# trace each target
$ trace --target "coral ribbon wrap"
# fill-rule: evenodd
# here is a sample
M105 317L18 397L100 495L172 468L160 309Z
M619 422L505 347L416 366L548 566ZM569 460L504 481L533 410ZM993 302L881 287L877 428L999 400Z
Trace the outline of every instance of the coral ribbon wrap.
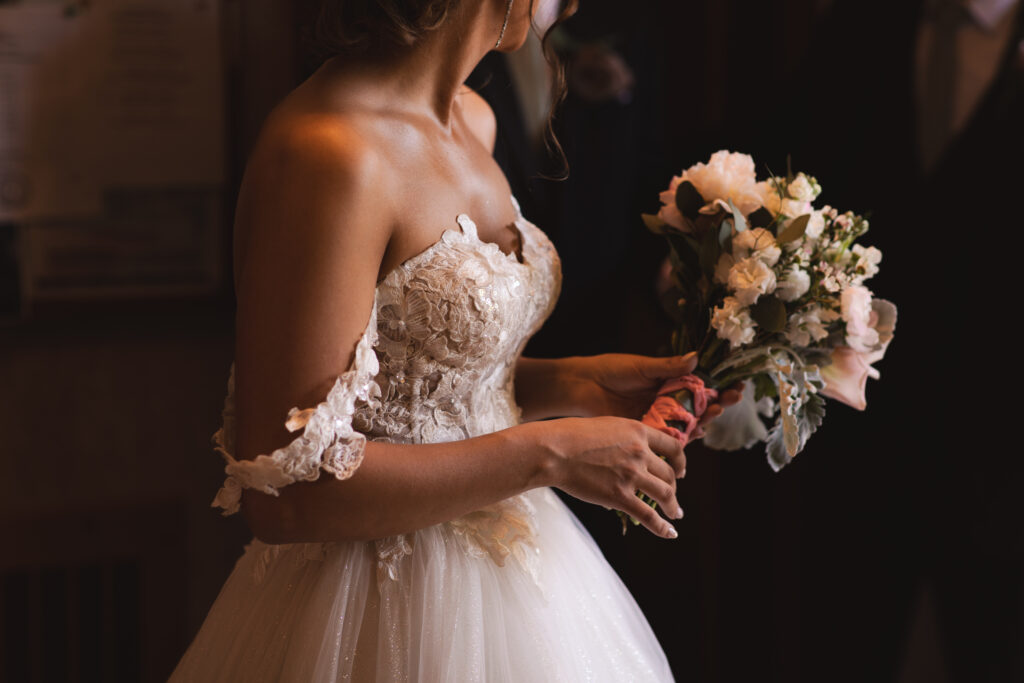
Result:
M699 420L707 408L709 402L717 398L718 394L716 390L707 388L699 377L690 374L666 382L658 392L656 399L642 418L642 422L677 439L686 444L703 436L703 431L699 426ZM689 392L692 399L693 412L689 411L675 397L683 391ZM670 424L670 422L678 425L682 430Z

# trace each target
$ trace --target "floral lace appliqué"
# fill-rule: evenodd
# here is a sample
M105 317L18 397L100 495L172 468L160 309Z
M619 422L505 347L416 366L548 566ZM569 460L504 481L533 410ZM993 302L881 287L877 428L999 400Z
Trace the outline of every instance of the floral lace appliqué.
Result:
M400 443L439 443L465 439L514 426L521 421L521 411L515 401L514 369L525 343L552 311L561 286L560 262L553 246L541 230L524 219L514 199L521 254L506 254L495 244L480 240L475 223L466 215L457 216L458 228L447 229L437 242L388 273L376 289L374 311L357 349L352 369L340 377L325 402L313 409L290 411L288 428L305 432L287 447L251 461L234 459L233 373L229 383L222 429L214 436L217 449L226 458L228 478L213 504L230 513L238 510L242 486L273 493L293 481L316 479L323 468L342 478L351 476L360 463L366 440ZM511 557L536 577L533 511L528 499L519 496L446 523L468 554L504 565ZM374 542L380 578L397 579L402 558L414 551L415 533Z
M314 408L290 410L285 425L290 432L303 430L302 434L287 445L267 455L260 455L251 460L237 460L234 456L235 407L234 402L234 365L229 378L222 427L214 436L215 449L225 458L227 479L211 505L223 509L225 515L235 514L239 508L242 488L251 488L276 496L279 488L297 481L312 481L318 479L321 469L331 472L338 480L350 478L361 463L366 437L352 428L352 417L357 399L372 407L379 402L379 386L372 379L380 368L373 348L377 337L376 311L374 307L367 326L357 345L351 369L338 377L325 400Z

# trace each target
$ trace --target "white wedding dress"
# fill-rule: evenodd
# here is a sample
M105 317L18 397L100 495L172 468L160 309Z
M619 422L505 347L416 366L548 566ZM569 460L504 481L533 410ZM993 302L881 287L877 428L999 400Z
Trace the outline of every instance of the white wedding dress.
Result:
M400 536L369 542L337 542L267 545L255 540L246 549L173 675L171 681L320 682L349 681L488 682L669 681L673 678L663 652L635 602L580 523L550 489L537 489L452 521ZM391 271L376 289L375 305L349 371L339 378L323 404L289 414L288 428L303 433L286 447L254 460L234 461L233 367L225 406L223 427L214 438L228 461L228 480L213 504L236 512L242 486L271 492L292 482L325 476L356 477L366 439L406 443L458 441L518 424L522 414L514 399L514 365L526 342L551 312L562 281L558 256L544 233L523 218L516 204L523 260L479 239L474 223L464 214L435 244Z

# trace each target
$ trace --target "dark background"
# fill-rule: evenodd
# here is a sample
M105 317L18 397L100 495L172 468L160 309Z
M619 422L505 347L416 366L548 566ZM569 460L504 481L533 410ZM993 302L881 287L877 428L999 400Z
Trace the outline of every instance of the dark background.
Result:
M528 216L551 235L563 260L565 282L557 310L526 353L551 356L619 351L662 354L669 329L653 296L653 277L665 249L639 222L673 174L723 148L751 153L763 172L792 166L817 176L825 189L820 202L873 215L867 241L886 255L871 289L901 306L896 338L868 390L869 410L862 414L832 402L826 424L792 465L774 475L759 450L719 455L693 445L680 495L685 512L678 541L660 541L637 529L622 537L616 517L602 510L572 504L646 613L681 681L1022 681L1024 586L1020 448L1009 439L1017 405L1013 246L1023 219L1014 202L1022 184L1021 69L1009 55L990 93L936 170L926 175L916 165L912 54L921 8L917 2L779 0L763 3L588 0L565 30L579 42L607 44L628 63L636 79L630 102L588 100L571 91L555 122L570 163L570 179L560 183L532 179L530 169L509 169ZM207 506L220 482L220 461L211 449L232 352L232 295L228 279L219 295L198 300L117 302L42 308L0 330L0 421L4 478L0 674L3 680L162 680L183 652L249 536L238 518L222 520ZM226 0L229 199L236 190L251 142L266 111L311 69L303 28L314 1ZM497 65L484 94L494 103L502 130L517 124ZM230 243L230 211L224 212L225 245Z

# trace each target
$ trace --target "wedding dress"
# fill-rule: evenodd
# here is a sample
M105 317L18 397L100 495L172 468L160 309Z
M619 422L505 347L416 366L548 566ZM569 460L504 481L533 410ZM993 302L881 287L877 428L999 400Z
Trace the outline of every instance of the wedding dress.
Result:
M293 681L297 682L358 681L488 682L671 681L672 676L664 654L637 605L580 523L550 489L536 489L457 519L412 533L370 542L336 542L269 545L255 540L247 547L173 675L171 681ZM303 434L273 454L246 461L234 461L233 366L222 427L214 439L227 460L229 477L213 504L236 511L242 486L271 492L293 481L356 475L366 440L426 444L464 439L517 425L522 414L514 399L514 365L525 344L552 311L561 283L560 259L543 231L524 219L514 199L523 259L479 238L473 221L465 214L430 247L391 271L377 287L374 306L349 371L338 378L326 401L313 409L290 411L288 427Z

